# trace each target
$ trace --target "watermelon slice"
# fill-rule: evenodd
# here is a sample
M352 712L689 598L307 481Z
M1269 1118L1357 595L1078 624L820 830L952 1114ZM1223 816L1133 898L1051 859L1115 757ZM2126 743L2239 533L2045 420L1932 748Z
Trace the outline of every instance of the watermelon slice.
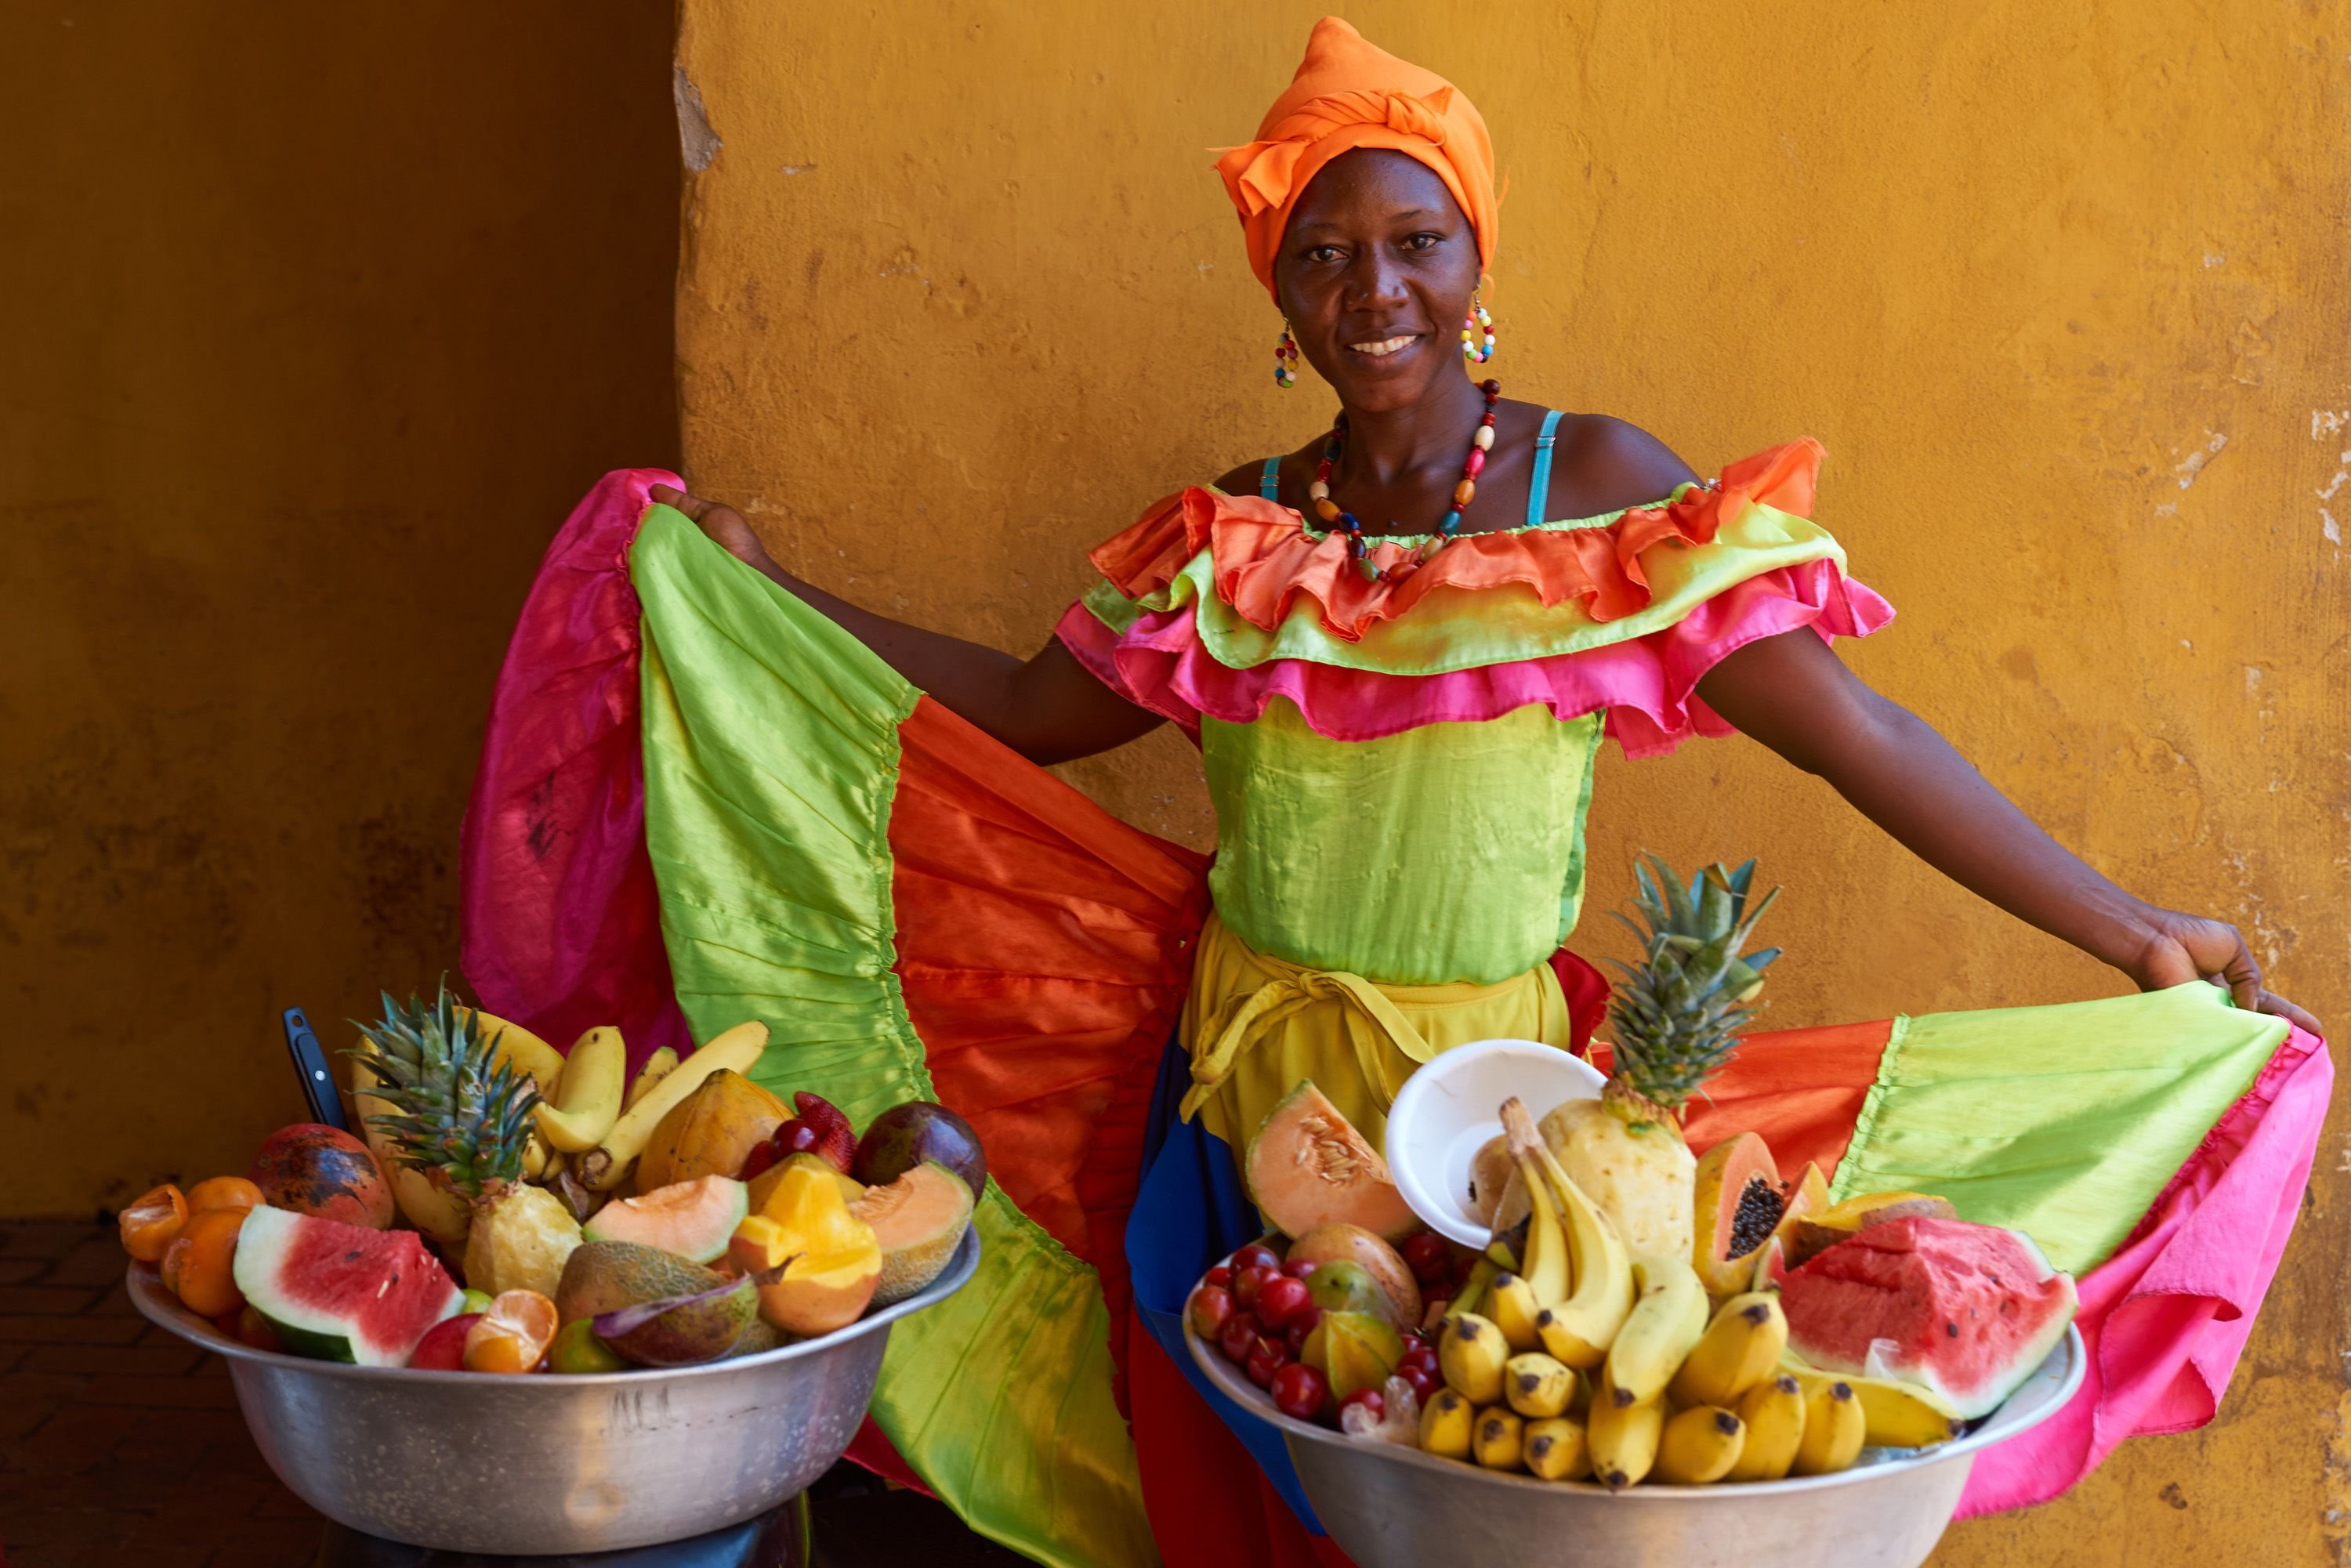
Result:
M1940 1394L1966 1419L1986 1416L2030 1377L2063 1337L2078 1304L2074 1279L2051 1266L2032 1240L2019 1231L1923 1216L1871 1226L1785 1273L1781 1287L1792 1352L1821 1370L1900 1380Z
M235 1281L246 1299L277 1330L291 1353L314 1358L370 1365L403 1365L428 1329L461 1310L463 1293L413 1231L381 1231L264 1206L252 1208L237 1238L234 1266Z

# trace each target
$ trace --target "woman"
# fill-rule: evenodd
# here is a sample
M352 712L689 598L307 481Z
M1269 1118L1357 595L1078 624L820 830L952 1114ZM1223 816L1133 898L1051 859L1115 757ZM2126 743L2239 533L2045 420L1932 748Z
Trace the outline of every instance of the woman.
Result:
M1891 616L1842 571L1842 552L1807 517L1819 448L1781 447L1706 480L1648 433L1600 414L1558 414L1462 372L1492 350L1480 281L1497 246L1493 158L1477 110L1451 85L1324 19L1302 65L1249 145L1219 162L1259 276L1285 321L1276 378L1287 385L1301 355L1337 393L1341 413L1305 444L1185 490L1092 554L1104 580L1027 661L872 614L795 579L736 511L663 483L649 487L784 592L753 591L654 513L632 577L644 604L647 843L668 965L687 1008L720 994L765 1016L803 1017L844 995L813 977L889 970L890 1006L902 996L918 1062L862 1026L780 1027L778 1086L829 1088L883 1103L993 1060L969 1103L1000 1117L1011 1105L1049 1108L1015 1134L983 1126L998 1161L1082 1102L1092 1140L1045 1177L1007 1176L1021 1211L1102 1272L1050 1365L993 1361L977 1329L940 1330L962 1369L911 1373L896 1343L879 1411L917 1472L983 1530L1065 1563L1137 1561L1122 1433L1093 1417L1074 1437L1068 1393L1106 1371L1085 1346L1123 1343L1160 1550L1175 1560L1243 1534L1260 1561L1304 1549L1280 1513L1199 1494L1241 1473L1199 1458L1222 1438L1141 1336L1125 1337L1115 1221L1147 1164L1155 1218L1129 1237L1138 1293L1164 1332L1168 1299L1247 1218L1233 1202L1230 1156L1275 1099L1311 1075L1376 1144L1386 1106L1420 1061L1492 1035L1580 1044L1594 998L1582 966L1555 953L1573 930L1593 755L1604 732L1647 753L1736 729L1831 785L1921 859L2017 916L2114 965L2144 991L2204 979L2225 987L2240 1009L2314 1021L2264 988L2238 932L2143 902L2062 849L1979 775L1928 724L1870 690L1832 652L1832 634L1865 635ZM927 714L918 693L1034 764L1089 756L1175 719L1198 740L1220 823L1206 921L1186 889L1196 870ZM468 871L487 841L538 844L539 769L501 760L496 715ZM492 938L469 936L467 967L486 1003L529 1019L562 998L545 983L517 1002L497 993L514 977ZM1137 1138L1144 1085L1119 1065L1182 1016L1155 1124ZM1050 1270L991 1234L998 1309ZM582 561L632 527L645 476L616 491L628 525L574 519ZM1134 995L1055 943L1126 944ZM860 928L856 895L816 896L879 872L889 907ZM983 930L1019 953L944 979ZM1071 1069L1050 1042L1092 1040L1098 1054Z

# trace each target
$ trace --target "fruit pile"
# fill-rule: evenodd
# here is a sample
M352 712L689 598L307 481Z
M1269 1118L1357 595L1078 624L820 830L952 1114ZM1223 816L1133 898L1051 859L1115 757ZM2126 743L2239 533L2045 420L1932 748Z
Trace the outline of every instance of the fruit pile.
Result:
M785 1103L743 1075L763 1051L768 1031L756 1022L727 1030L682 1060L664 1050L627 1083L619 1031L591 1029L566 1057L516 1026L455 1002L444 988L434 1003L392 1001L351 1055L366 1141L316 1123L279 1129L264 1143L248 1175L155 1188L120 1215L121 1241L189 1309L253 1347L362 1364L489 1373L589 1373L681 1365L751 1354L835 1330L926 1288L950 1262L987 1184L985 1156L970 1126L943 1106L915 1102L883 1113L860 1138L843 1113L811 1092Z
M1679 1106L1729 1054L1771 953L1740 955L1770 897L1747 910L1750 866L1709 868L1687 886L1656 862L1640 871L1647 952L1611 997L1615 1068L1601 1096L1556 1106L1539 1122L1515 1097L1499 1107L1503 1130L1473 1162L1472 1199L1494 1233L1481 1254L1419 1230L1378 1155L1309 1082L1270 1113L1244 1163L1259 1212L1293 1242L1285 1260L1264 1244L1242 1249L1208 1272L1186 1304L1190 1326L1267 1391L1281 1414L1487 1468L1622 1490L1647 1480L1685 1486L1828 1474L1852 1467L1867 1448L1915 1449L1947 1442L2014 1393L2063 1338L2075 1311L2075 1286L2022 1233L1962 1221L1946 1199L1904 1191L1831 1202L1817 1167L1784 1183L1760 1136L1740 1133L1695 1159L1680 1134Z

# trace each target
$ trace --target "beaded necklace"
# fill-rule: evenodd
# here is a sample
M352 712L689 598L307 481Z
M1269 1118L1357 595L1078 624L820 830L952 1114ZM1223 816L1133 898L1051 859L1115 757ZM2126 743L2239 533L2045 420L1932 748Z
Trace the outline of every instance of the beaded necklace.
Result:
M1348 423L1343 408L1336 416L1308 492L1316 515L1326 527L1344 531L1348 552L1368 581L1379 580L1383 572L1369 559L1370 548L1359 519L1331 499L1331 480L1344 444ZM1481 473L1495 439L1496 408L1501 392L1499 381L1489 379L1478 385L1485 399L1485 411L1475 432L1449 506L1437 531L1418 555L1425 559L1458 533L1462 514L1475 496L1477 476Z

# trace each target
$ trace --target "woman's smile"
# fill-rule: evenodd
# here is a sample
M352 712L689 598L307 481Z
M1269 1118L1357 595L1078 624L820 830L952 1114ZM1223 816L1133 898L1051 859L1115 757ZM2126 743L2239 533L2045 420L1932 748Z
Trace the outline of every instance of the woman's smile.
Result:
M1416 333L1403 333L1370 340L1352 342L1347 345L1351 351L1373 359L1385 359L1402 352L1422 340L1423 335Z

